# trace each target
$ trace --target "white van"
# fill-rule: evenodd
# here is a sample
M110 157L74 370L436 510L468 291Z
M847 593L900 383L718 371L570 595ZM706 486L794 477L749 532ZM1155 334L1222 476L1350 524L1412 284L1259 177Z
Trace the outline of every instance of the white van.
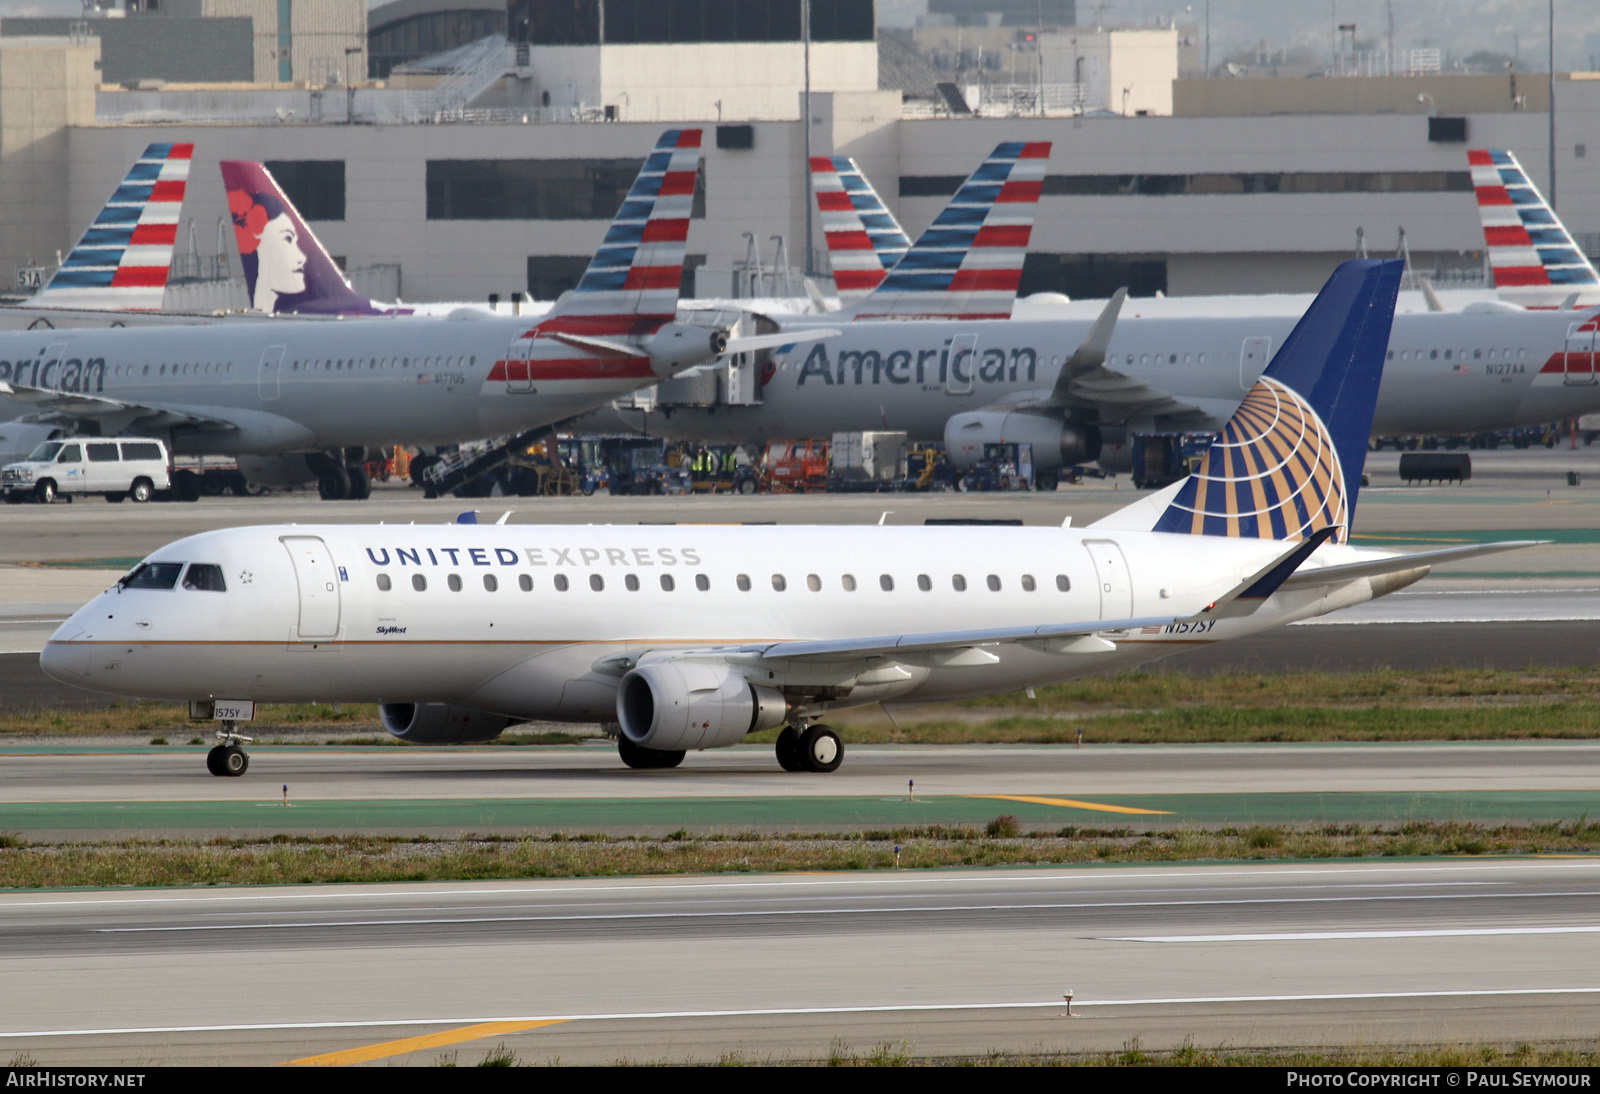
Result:
M9 464L0 470L0 492L9 504L31 497L47 504L60 495L103 494L109 502L121 502L125 497L141 503L170 488L170 460L164 441L152 438L69 437L42 443L23 461Z

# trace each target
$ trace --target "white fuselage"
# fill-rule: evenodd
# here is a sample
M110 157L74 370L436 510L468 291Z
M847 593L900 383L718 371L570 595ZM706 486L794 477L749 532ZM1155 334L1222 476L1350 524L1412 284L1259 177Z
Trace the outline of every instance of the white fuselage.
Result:
M1331 588L1276 594L1254 613L1233 619L1205 609L1285 552L1282 542L1088 528L396 526L241 527L186 538L155 552L147 561L220 566L227 590L113 588L73 615L47 643L41 665L54 677L94 690L141 697L451 703L521 719L611 721L619 679L628 665L665 656L740 662L773 643L1139 619L1150 624L1085 645L1031 641L984 645L958 656L909 658L844 656L761 665L758 683L794 693L813 687L812 711L878 701L926 701L997 692L1123 667L1201 643L1239 636L1368 599L1419 577L1350 580ZM1312 565L1382 554L1329 545L1313 556Z
M840 337L773 353L756 405L606 410L592 418L675 439L753 443L864 430L904 430L913 440L940 441L950 416L1049 395L1063 364L1086 337L1092 318L996 321L865 321L843 324ZM1600 379L1594 370L1595 332L1576 330L1591 319L1590 313L1528 311L1512 313L1430 313L1396 315L1372 430L1375 435L1475 432L1559 420L1600 409ZM1138 317L1129 301L1111 336L1106 367L1197 412L1173 412L1149 395L1112 393L1099 402L1086 390L1074 420L1127 427L1133 432L1202 432L1220 429L1299 319L1288 312L1249 315ZM784 329L799 330L822 320L798 317L784 320Z
M130 408L124 415L89 407L109 434L172 411L174 450L197 454L267 454L360 445L453 443L520 431L566 419L671 373L643 358L599 359L581 350L527 337L533 320L480 315L455 318L397 317L354 320L273 320L175 328L45 330L0 334L0 382L125 404ZM38 407L19 399L2 405L11 417ZM531 358L544 368L537 372L507 367ZM695 338L709 330L673 327Z

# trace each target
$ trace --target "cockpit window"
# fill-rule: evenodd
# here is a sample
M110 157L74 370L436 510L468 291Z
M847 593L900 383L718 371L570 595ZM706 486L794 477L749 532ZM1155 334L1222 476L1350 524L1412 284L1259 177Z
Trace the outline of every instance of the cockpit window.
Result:
M179 562L164 562L141 564L119 582L126 589L173 589L185 564Z
M226 586L221 567L214 564L191 564L185 572L182 585L186 589L203 591L226 592Z

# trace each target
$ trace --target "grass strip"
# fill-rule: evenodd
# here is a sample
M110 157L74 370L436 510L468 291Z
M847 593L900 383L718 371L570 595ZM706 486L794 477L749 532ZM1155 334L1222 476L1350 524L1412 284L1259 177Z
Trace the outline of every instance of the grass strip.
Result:
M1600 823L1584 818L1568 822L1500 826L1415 822L1398 825L1255 826L1207 829L1064 828L1023 832L1015 815L1001 814L983 828L946 826L841 834L766 834L694 835L681 830L662 838L584 834L473 836L457 839L367 836L287 836L198 840L133 840L74 843L33 843L14 833L0 834L0 889L439 881L575 877L999 867L1206 861L1267 861L1487 855L1588 855L1600 853Z
M1136 671L1108 677L1094 677L1039 689L1035 700L1018 693L923 708L892 721L875 708L841 712L831 718L853 743L1052 743L1078 739L1099 743L1572 739L1600 736L1600 674L1577 667L1516 670L1460 669L1408 672L1191 675L1160 671ZM38 710L0 714L0 743L44 736L147 735L176 743L210 735L211 723L191 722L182 706L131 701L100 710ZM372 705L263 706L247 732L269 744L276 729L305 744L307 737L340 744L388 742ZM538 724L505 734L496 742L504 745L567 744L598 733L598 727ZM777 736L771 731L750 739L764 742Z

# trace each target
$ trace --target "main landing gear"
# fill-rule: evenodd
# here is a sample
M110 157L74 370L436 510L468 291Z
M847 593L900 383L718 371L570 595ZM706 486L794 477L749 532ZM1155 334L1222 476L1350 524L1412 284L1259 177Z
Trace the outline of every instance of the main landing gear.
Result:
M785 771L826 773L836 770L842 762L844 751L843 743L837 732L830 727L819 724L786 726L780 734L775 747L778 762Z
M253 743L253 739L238 733L234 722L225 720L216 735L220 743L208 752L206 761L208 770L213 776L241 777L247 770L249 762L248 756L239 745L243 743Z

